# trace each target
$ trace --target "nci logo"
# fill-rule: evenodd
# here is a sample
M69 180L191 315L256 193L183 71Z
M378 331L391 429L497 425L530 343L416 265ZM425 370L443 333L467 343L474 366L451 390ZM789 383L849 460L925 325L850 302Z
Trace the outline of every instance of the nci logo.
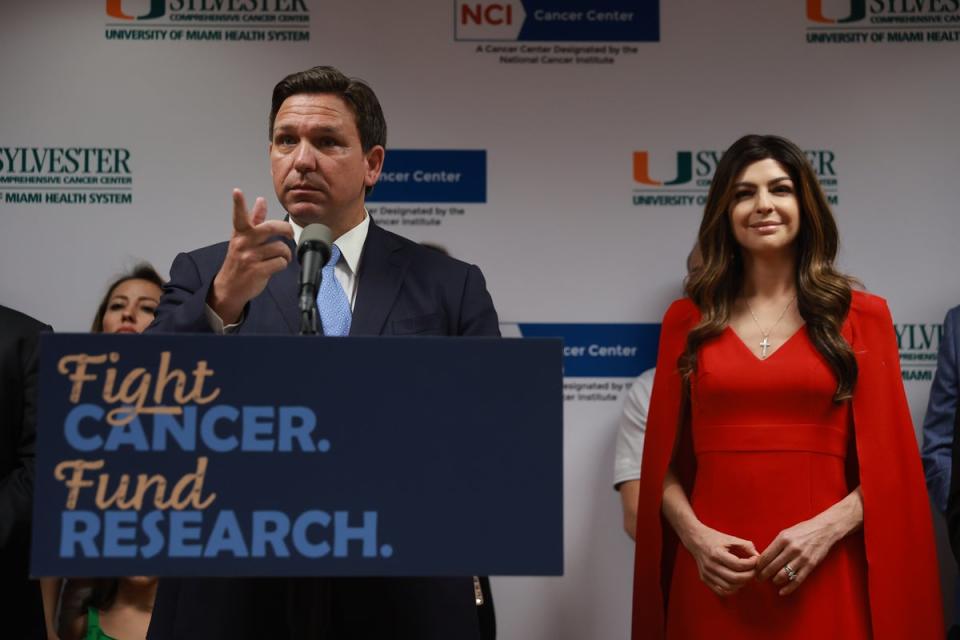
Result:
M455 7L455 31L456 39L471 40L517 40L522 25L526 17L521 1L508 1L506 2L483 3L479 2L458 2Z
M701 206L706 203L706 196L723 151L717 150L686 150L676 151L673 158L668 155L655 157L657 162L652 166L650 151L634 151L632 170L634 185L633 203L638 206ZM809 150L804 152L814 170L830 204L840 204L837 189L836 154L830 150Z
M931 381L936 367L938 351L943 332L943 324L935 323L895 323L895 327L901 363L902 376L905 381Z
M659 0L501 0L490 2L471 0L454 0L454 35L456 40L488 41L507 40L553 42L646 42L659 40Z
M487 4L466 2L460 5L459 23L465 27L470 25L477 26L487 25L496 27L514 25L514 11L523 16L523 9L521 3L491 3Z

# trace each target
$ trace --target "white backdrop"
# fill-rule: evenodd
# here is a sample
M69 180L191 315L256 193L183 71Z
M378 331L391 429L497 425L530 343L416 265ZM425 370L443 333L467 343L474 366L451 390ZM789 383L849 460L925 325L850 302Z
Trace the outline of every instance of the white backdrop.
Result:
M164 274L175 253L228 238L231 187L238 186L251 198L264 194L274 217L282 215L269 180L266 131L271 87L287 73L326 63L369 81L382 101L389 125L388 149L486 150L486 203L444 203L464 210L437 223L389 227L413 239L444 244L455 256L481 265L504 323L656 323L678 287L701 212L697 206L635 205L634 194L658 196L678 187L703 191L696 175L690 184L659 187L634 180L634 153L648 152L650 179L667 182L677 174L677 152L720 151L745 132L781 133L806 149L832 152L837 213L842 239L841 266L888 300L900 331L934 331L947 309L960 301L954 248L960 235L959 129L957 123L960 12L947 8L920 26L902 23L912 15L865 4L866 16L849 23L818 22L807 14L807 0L670 1L654 2L607 2L659 20L658 41L518 42L516 24L469 30L461 21L464 4L506 15L495 3L259 0L257 12L230 12L227 2L164 0L162 17L128 21L107 14L104 0L47 0L0 6L0 203L0 303L23 310L66 332L86 330L107 281L138 259L148 259ZM502 638L620 638L628 631L633 550L621 529L618 498L609 486L619 399L565 403L565 510L566 574L561 578L494 578L498 619ZM23 183L24 178L60 176L44 148L120 148L129 152L129 174L98 174L132 181L71 192L66 185ZM929 367L914 367L907 389L918 430L926 402ZM856 17L859 0L812 0L828 20ZM240 32L251 40L172 40L175 31ZM183 15L260 16L260 22L174 22ZM945 602L950 600L955 569L941 543ZM116 2L127 16L146 16L152 8L149 0ZM570 63L547 63L539 52L522 55L521 46L547 46L548 57L574 57ZM916 359L936 352L937 342L901 346ZM607 47L604 53L575 55L556 46ZM117 39L138 30L150 40ZM526 3L562 8L560 0ZM46 201L49 192L74 203ZM489 50L494 46L517 47L514 53ZM921 42L898 42L916 32ZM516 20L521 2L509 1Z

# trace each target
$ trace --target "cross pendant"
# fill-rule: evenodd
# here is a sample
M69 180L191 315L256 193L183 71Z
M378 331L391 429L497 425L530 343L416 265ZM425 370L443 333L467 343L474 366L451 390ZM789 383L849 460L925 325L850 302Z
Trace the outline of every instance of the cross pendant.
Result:
M767 336L763 336L763 338L760 344L761 350L760 356L764 360L767 356L767 351L770 344L768 340Z

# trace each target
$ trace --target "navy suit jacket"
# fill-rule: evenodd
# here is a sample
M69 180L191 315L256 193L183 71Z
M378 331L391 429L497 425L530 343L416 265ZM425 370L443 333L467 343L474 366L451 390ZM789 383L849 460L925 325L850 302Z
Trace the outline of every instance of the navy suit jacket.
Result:
M498 318L479 268L454 259L383 229L371 221L359 268L359 286L349 335L406 335L499 336ZM171 268L171 277L160 302L157 318L149 330L168 332L211 332L205 313L207 294L226 255L227 245L223 242L177 256ZM294 258L285 270L274 275L263 292L248 303L238 334L299 334L300 319L297 305L300 264Z
M949 538L955 558L960 566L960 440L957 436L960 419L958 404L960 397L960 305L949 310L944 320L937 362L937 368L931 388L928 406L923 425L923 446L921 450L930 494L937 507L945 511Z
M161 580L148 638L154 640L271 638L400 639L416 638L425 640L480 639L472 578L200 579ZM371 221L359 267L359 282L349 335L408 335L499 336L498 318L479 269L382 229ZM174 332L211 332L204 310L208 291L226 255L227 243L221 243L177 256L158 309L158 316L149 331ZM263 292L247 304L238 334L299 334L298 287L300 266L294 258L285 270L274 275Z
M955 307L946 313L939 347L936 370L930 393L928 405L923 424L923 441L921 451L929 494L940 512L946 512L951 483L952 444L954 439L954 424L960 392L960 332L960 307Z
M49 326L12 309L0 305L0 589L4 594L4 638L46 638L39 584L28 580L28 566L33 498L36 426L39 333L52 330Z

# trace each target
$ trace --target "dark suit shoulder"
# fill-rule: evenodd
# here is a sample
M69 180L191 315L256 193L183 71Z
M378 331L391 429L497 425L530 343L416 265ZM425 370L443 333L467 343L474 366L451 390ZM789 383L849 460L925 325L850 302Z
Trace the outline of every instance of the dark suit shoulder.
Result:
M955 326L960 325L960 306L955 306L947 311L944 322L944 327L951 326Z
M377 233L384 234L384 242L396 251L401 252L404 258L417 265L446 273L466 273L473 265L453 257L435 248L423 245L397 234L372 224L368 233Z
M34 335L46 331L52 331L51 327L19 311L0 305L0 326L3 329L2 334L9 336L21 336Z
M195 273L204 282L212 280L220 269L226 257L228 244L224 241L178 254L175 258L170 271L171 276L169 285L182 284L185 274L190 274L191 278Z
M228 245L228 241L223 241L185 252L185 253L196 262L201 263L206 263L211 262L222 263L226 256Z

